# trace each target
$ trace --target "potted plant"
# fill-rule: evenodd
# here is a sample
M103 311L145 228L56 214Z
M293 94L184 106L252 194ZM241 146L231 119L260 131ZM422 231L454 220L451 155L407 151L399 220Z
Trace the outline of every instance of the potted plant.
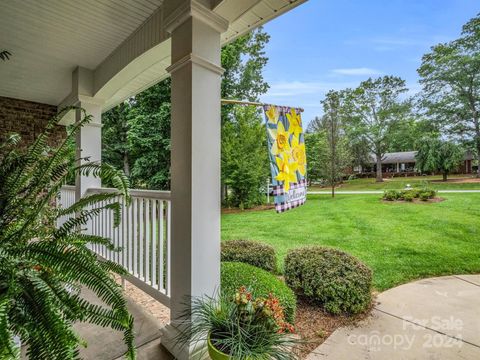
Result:
M211 359L215 360L238 359L292 359L297 357L292 348L300 342L293 337L294 327L285 320L283 309L277 298L271 295L267 297L254 297L246 287L240 287L233 298L229 298L222 295L216 298L210 297L193 298L191 302L190 310L186 311L182 317L180 328L184 329L178 334L177 341L181 346L193 345L195 347L205 342Z

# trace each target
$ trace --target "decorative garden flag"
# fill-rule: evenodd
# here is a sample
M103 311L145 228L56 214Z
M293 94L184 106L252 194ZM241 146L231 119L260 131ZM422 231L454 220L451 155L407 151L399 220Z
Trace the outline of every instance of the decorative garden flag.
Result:
M264 108L266 119L266 123L269 151L271 171L273 182L273 191L275 202L275 208L277 212L283 212L290 209L304 204L306 197L306 163L305 142L300 113L297 109L270 105L266 105Z

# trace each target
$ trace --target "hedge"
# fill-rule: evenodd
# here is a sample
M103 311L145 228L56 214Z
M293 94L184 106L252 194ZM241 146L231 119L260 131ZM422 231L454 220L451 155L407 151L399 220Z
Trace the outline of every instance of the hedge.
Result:
M249 264L271 272L276 272L277 260L275 251L272 246L254 241L244 240L229 240L221 243L221 260L229 262L240 262Z

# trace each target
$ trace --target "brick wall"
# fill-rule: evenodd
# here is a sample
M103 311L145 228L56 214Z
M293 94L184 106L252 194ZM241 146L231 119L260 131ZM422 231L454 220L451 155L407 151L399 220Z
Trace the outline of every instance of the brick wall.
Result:
M18 133L22 138L22 145L27 146L31 144L34 140L44 129L48 121L56 114L57 108L56 106L16 99L0 97L0 142L3 142L9 133ZM58 144L66 135L66 130L64 126L57 126L50 138L49 145L54 146Z

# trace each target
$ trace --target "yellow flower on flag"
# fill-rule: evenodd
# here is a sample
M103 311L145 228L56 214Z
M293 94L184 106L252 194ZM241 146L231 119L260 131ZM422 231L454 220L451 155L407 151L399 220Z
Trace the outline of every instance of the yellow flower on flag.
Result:
M270 135L273 140L273 144L271 148L271 152L273 155L277 155L281 153L286 151L290 151L289 136L290 136L289 132L285 131L285 129L282 122L278 122L277 129L269 129Z
M292 108L291 107L290 113L287 113L286 116L288 118L289 124L289 132L294 135L298 137L303 130L302 129L301 119L300 114L297 114L296 110Z
M299 142L299 138L295 136L294 135L291 142L292 152L292 156L293 160L297 163L298 167L298 170L302 176L305 176L306 170L306 159L305 144Z
M268 119L268 121L272 123L277 124L279 115L276 107L274 106L270 106L268 110L266 111L266 115Z
M297 168L297 163L290 163L288 154L282 153L280 157L276 157L276 161L279 171L279 172L275 179L278 181L283 181L284 185L284 189L287 193L290 187L290 183L295 183L297 180L296 172Z

